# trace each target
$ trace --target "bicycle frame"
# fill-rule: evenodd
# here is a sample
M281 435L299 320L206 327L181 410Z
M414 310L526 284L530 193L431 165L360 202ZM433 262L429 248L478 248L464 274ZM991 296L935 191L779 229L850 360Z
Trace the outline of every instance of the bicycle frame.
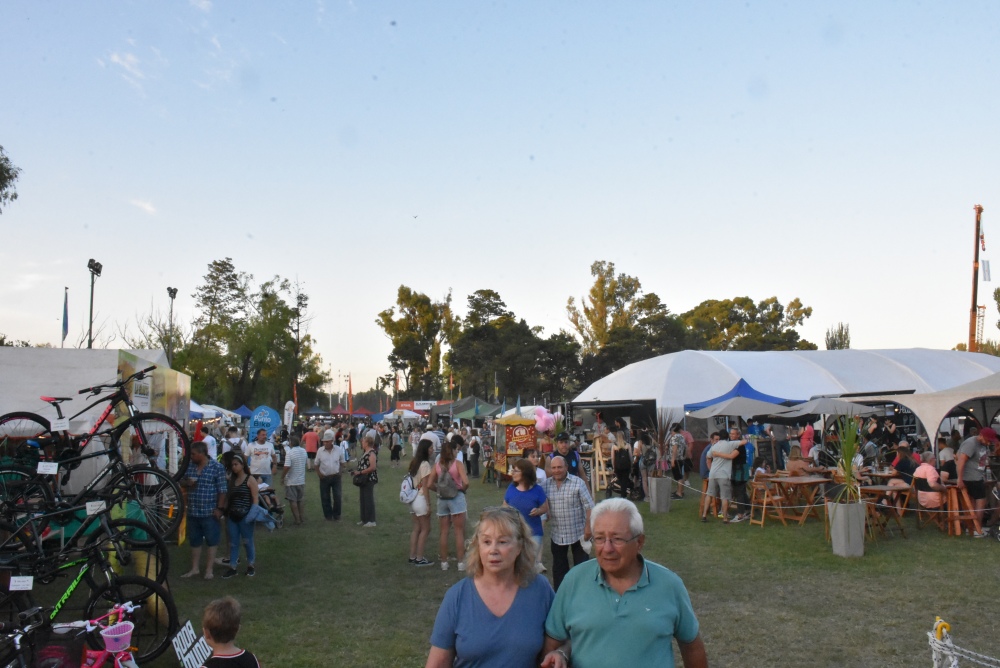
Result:
M110 530L109 515L110 508L106 508L100 512L88 515L81 521L80 525L69 539L65 541L61 549L50 556L45 555L45 550L42 544L42 533L47 526L50 518L62 515L75 514L81 510L85 510L87 506L78 506L71 508L63 509L29 518L17 526L18 532L25 527L29 527L30 531L27 535L32 539L34 546L43 557L43 561L57 560L68 555L69 553L80 549L78 541L90 534L90 527L97 521L105 531ZM16 543L14 539L17 534L13 534L0 544L0 549ZM50 572L39 575L39 579L46 579L63 567L57 567ZM37 562L32 566L41 567L43 563ZM79 564L78 560L72 564Z

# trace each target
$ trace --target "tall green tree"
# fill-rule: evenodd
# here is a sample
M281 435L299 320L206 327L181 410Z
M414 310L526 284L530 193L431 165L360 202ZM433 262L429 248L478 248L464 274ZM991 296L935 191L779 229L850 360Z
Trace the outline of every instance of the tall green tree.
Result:
M797 297L783 307L775 296L756 303L748 297L738 297L733 299L705 301L680 317L689 330L693 347L710 350L816 350L816 345L801 338L795 328L801 325L812 313L812 308L803 306Z
M825 345L827 350L838 350L850 348L850 333L849 324L841 323L830 327L827 331L825 337Z
M406 387L402 394L407 399L442 395L441 375L442 347L456 336L460 330L460 324L452 315L450 291L443 301L435 301L426 295L415 291L402 284L397 293L396 305L379 313L376 322L394 345L389 358L392 369L402 371Z
M16 167L5 152L2 146L0 146L0 206L0 214L2 211L3 207L16 200L18 196L17 192L15 188L15 184L21 172L20 168Z
M569 320L582 343L583 354L596 354L609 340L613 328L633 325L638 312L641 295L641 285L638 279L623 273L615 274L615 263L604 261L596 261L591 266L591 273L595 280L586 297L581 298L579 307L572 295L568 300L566 309Z

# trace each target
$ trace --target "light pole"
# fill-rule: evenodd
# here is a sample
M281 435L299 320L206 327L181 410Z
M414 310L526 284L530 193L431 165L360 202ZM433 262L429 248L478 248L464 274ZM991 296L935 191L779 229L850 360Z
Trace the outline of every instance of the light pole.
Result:
M93 305L95 278L101 276L103 265L91 258L88 262L88 268L91 274L90 291L89 321L88 332L88 349L92 349L93 339Z
M167 289L168 296L170 300L169 323L169 331L167 345L167 352L168 364L172 369L172 365L173 323L173 313L174 301L177 295L178 289L169 286Z

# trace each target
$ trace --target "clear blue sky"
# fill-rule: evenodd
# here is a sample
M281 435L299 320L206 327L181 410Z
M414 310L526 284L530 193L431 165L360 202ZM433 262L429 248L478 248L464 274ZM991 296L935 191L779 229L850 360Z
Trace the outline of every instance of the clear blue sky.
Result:
M565 300L587 293L593 260L610 260L679 313L709 298L800 298L815 311L801 333L821 346L825 329L839 321L850 323L853 347L952 347L966 338L970 298L973 204L983 203L988 257L999 240L998 155L1000 3L781 2L611 3L329 2L49 3L9 0L0 4L0 56L5 64L0 143L22 171L18 199L1 214L0 333L58 345L64 285L70 288L70 340L85 330L90 256L104 263L94 309L110 329L154 308L167 312L166 286L180 288L175 311L181 321L192 317L192 294L210 261L227 256L258 278L297 277L310 295L318 349L335 374L351 372L361 389L386 370L390 345L373 321L403 283L439 299L451 288L459 311L476 288L495 288L517 315L551 333L567 327ZM980 303L988 304L987 336L997 338L993 284L984 283Z

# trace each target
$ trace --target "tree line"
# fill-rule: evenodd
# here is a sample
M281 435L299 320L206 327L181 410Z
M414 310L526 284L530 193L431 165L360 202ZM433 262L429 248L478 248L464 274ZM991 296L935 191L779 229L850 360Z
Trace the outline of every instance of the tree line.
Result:
M683 314L673 314L656 293L644 291L639 279L617 271L613 262L597 261L590 266L594 281L586 297L567 299L566 312L571 329L548 335L515 315L494 289L479 289L467 297L467 315L462 320L453 313L451 293L438 301L403 284L398 290L395 305L379 313L376 322L394 346L388 358L390 372L383 378L386 385L401 377L399 398L410 399L456 396L457 387L464 394L511 402L518 396L546 401L564 401L594 381L632 363L679 350L816 350L816 345L802 338L796 330L813 312L797 298L783 305L775 296L756 302L748 297L705 301ZM841 347L849 347L849 335L844 325L834 340Z

